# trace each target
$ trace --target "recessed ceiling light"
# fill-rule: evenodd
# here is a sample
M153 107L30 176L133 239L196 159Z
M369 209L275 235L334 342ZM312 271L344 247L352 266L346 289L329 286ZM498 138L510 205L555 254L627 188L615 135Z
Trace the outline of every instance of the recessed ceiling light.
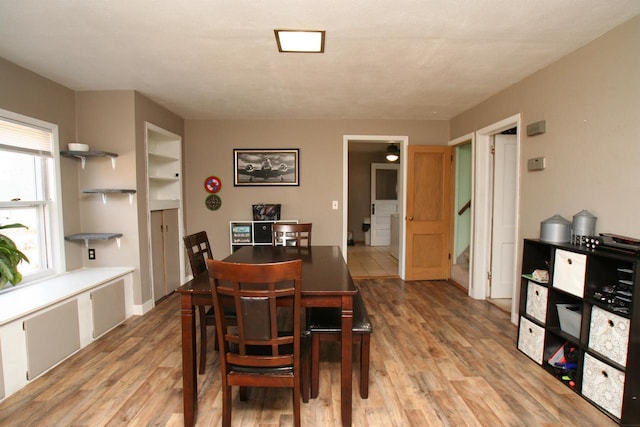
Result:
M319 53L324 53L325 30L274 30L279 52Z

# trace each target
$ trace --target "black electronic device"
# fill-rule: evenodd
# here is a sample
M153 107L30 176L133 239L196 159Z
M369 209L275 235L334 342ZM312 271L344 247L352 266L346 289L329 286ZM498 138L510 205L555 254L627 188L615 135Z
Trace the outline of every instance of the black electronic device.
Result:
M624 252L624 253L633 254L636 256L640 256L640 239L633 238L609 233L600 233L600 237L590 239L591 247L596 248Z

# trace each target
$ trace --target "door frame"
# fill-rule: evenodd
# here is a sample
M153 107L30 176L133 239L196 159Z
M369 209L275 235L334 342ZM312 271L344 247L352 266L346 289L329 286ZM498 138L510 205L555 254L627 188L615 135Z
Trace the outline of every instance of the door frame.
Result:
M366 142L383 144L388 144L392 142L398 144L400 149L400 157L399 162L400 166L399 181L398 213L401 220L400 225L398 269L398 274L403 281L405 277L405 243L406 225L405 221L406 203L406 195L407 163L405 159L409 140L409 136L369 135L343 135L343 180L342 215L341 248L345 261L347 261L348 201L348 147L350 141L357 142Z
M472 247L471 280L469 286L469 294L472 298L483 300L487 298L489 289L488 276L491 266L492 203L493 195L492 191L488 191L492 178L491 142L493 135L516 126L518 130L516 137L517 167L516 174L518 181L516 199L516 226L515 230L516 240L520 233L519 209L520 205L520 184L521 170L520 166L521 148L521 113L512 116L485 127L475 132L475 143L472 148L474 160L473 184L474 202L472 228ZM517 322L516 304L512 300L511 319L513 323ZM517 268L514 268L514 275L513 279L514 287L517 281ZM514 247L514 259L517 261L518 243Z
M469 254L469 282L468 295L472 296L471 291L473 280L471 273L473 271L474 255L474 233L475 191L475 167L476 134L472 132L449 141L448 145L454 147L461 144L470 143L472 152L471 153L471 201L470 212L471 216ZM454 239L451 246L453 250L455 243L455 235L457 220L457 212L452 212L454 217L452 223L453 227L452 234L452 239ZM454 180L458 170L454 170ZM454 193L456 190L454 187Z

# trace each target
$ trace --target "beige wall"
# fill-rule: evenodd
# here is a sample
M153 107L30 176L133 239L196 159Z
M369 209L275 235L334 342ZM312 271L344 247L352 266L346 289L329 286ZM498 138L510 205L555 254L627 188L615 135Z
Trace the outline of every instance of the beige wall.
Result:
M90 145L92 150L112 152L118 154L115 170L108 157L87 159L85 170L81 169L80 162L76 162L80 190L87 188L115 188L136 189L136 163L134 121L134 91L84 91L77 93L77 125L78 141ZM134 203L130 206L127 195L109 195L107 203L103 204L99 196L79 194L80 199L81 227L73 232L114 232L124 234L119 248L115 240L103 241L97 240L89 242L89 246L95 249L96 260L89 260L86 249L80 242L75 243L82 246L82 259L84 267L130 266L134 268L134 304L143 303L140 281L140 266L138 254L139 245L137 227L137 194L134 198Z
M59 142L62 149L66 149L66 144L75 140L75 96L74 92L63 86L0 58L0 108L58 125ZM76 161L68 158L61 158L61 175L63 210L63 226L67 235L79 229L80 215L78 203L78 186L76 172ZM71 242L65 242L66 266L67 270L73 270L82 267L81 248L78 244Z
M608 232L640 237L638 185L640 152L640 16L618 28L455 118L451 122L451 137L455 138L518 113L522 114L523 129L521 158L520 197L520 238L539 237L539 222L557 213L569 219L584 208L597 216L597 232ZM540 120L546 120L546 134L526 138L526 125ZM526 159L545 156L547 165L546 170L538 172L527 172Z
M138 190L131 205L127 195L109 195L107 204L103 204L99 196L80 195L81 224L75 232L116 232L124 234L119 249L115 241L91 241L90 246L96 250L96 260L89 260L83 245L81 256L85 267L126 266L134 267L134 304L144 304L152 299L149 264L149 238L147 222L148 214L146 199L146 173L145 120L183 136L183 120L140 94L130 90L122 91L85 91L77 93L77 125L78 141L87 143L95 150L113 152L118 154L115 170L108 158L88 159L85 170L76 162L79 188L121 188Z
M221 120L217 121L186 121L185 169L185 197L187 208L187 234L203 230L207 231L213 247L215 257L220 258L229 254L229 220L251 220L251 205L260 202L282 204L282 219L296 219L314 224L314 245L341 245L342 217L342 207L338 210L331 210L331 200L342 201L342 155L344 135L408 135L410 144L423 145L443 145L448 141L448 125L446 121L324 120ZM233 148L300 148L300 187L233 187ZM222 200L222 207L217 211L209 211L204 204L207 193L203 186L205 178L214 174L222 179L222 188L219 194Z

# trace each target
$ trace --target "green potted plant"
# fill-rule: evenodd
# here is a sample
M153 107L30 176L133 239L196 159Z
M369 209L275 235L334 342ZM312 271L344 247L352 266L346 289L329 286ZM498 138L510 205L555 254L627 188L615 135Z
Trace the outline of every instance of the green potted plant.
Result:
M26 255L18 249L12 239L0 233L0 290L9 283L14 286L22 280L22 275L17 268L18 264L23 260L29 263L29 261ZM0 225L0 229L17 228L28 228L25 226L18 223L10 224Z

